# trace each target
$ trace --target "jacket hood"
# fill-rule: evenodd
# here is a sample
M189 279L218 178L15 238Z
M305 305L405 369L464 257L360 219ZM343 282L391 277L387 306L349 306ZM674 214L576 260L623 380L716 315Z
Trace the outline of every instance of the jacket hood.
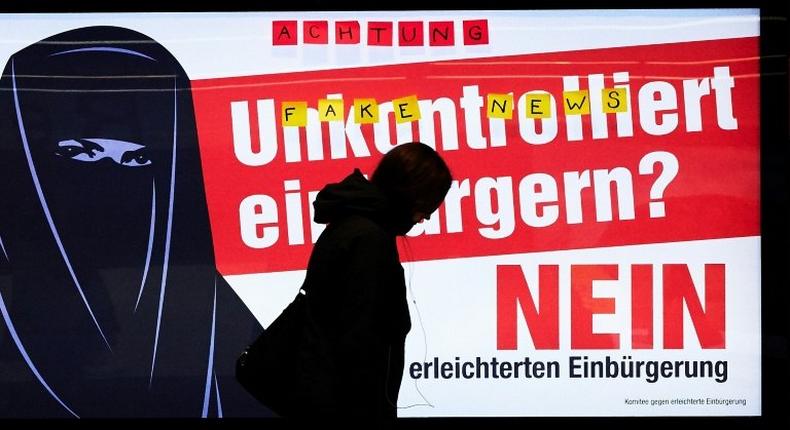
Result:
M324 224L328 224L351 215L361 215L378 223L396 235L403 235L413 227L413 223L407 209L395 207L387 197L377 186L364 177L359 169L355 169L354 172L340 182L326 185L318 194L313 204L315 209L314 222Z

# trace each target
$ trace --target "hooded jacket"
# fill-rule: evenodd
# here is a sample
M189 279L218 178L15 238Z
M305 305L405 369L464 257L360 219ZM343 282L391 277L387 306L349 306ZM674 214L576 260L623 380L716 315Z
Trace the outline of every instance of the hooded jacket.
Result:
M326 356L306 363L300 383L308 415L395 417L404 361L404 340L411 326L406 296L404 276L395 241L396 236L405 233L413 223L393 210L388 198L357 169L340 183L328 185L320 191L314 203L316 222L329 224L316 242L309 261L304 285L312 318L308 319L309 329L320 339Z

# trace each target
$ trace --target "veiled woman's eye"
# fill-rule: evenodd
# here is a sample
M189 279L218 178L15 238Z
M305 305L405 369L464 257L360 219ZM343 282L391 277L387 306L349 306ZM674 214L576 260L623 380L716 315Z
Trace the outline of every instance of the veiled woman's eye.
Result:
M76 146L68 146L60 148L56 151L57 156L58 155L64 156L68 156L70 157L79 153L84 152L84 149L80 148Z
M111 161L122 167L140 167L152 164L147 148L143 145L133 142L103 137L86 137L69 139L58 142L55 154L72 160L87 162L98 162L102 160Z
M139 167L149 165L153 163L148 156L145 148L141 148L133 151L128 151L124 153L121 159L121 163L125 166L132 167Z
M97 150L101 150L89 142L86 143L78 140L71 139L71 140L62 141L58 143L58 147L54 151L56 155L82 161L95 161Z

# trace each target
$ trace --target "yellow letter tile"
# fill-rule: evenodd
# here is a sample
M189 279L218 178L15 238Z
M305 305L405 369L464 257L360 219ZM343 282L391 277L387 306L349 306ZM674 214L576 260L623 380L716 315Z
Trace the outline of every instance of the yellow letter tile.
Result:
M603 112L607 113L628 112L628 100L626 88L605 88L602 90Z
M535 94L528 94L525 96L526 108L526 117L534 119L541 118L551 118L551 96L548 94L533 93Z
M415 121L421 118L418 101L416 95L413 95L392 100L396 123L401 123Z
M282 122L283 126L305 126L307 116L306 112L308 103L300 101L284 101L282 104Z
M334 121L344 121L344 101L341 99L319 99L318 104L319 120L323 122Z
M355 122L359 124L369 124L378 122L379 118L378 105L375 99L364 98L362 99L354 99L354 108Z
M488 118L494 118L511 119L513 110L513 94L501 94L491 93L487 95L487 106L486 110Z
M566 115L586 115L590 113L590 109L589 94L587 90L581 90L577 91L563 91L563 100L564 110Z

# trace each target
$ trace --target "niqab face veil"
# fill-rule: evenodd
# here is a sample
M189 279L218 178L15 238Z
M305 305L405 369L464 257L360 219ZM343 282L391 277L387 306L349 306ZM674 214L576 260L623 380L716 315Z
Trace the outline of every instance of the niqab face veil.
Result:
M173 56L151 38L130 30L114 27L86 27L52 36L17 52L7 62L0 85L0 197L4 202L0 211L0 308L14 354L22 358L33 385L65 416L206 415L212 385L217 282L188 77Z

